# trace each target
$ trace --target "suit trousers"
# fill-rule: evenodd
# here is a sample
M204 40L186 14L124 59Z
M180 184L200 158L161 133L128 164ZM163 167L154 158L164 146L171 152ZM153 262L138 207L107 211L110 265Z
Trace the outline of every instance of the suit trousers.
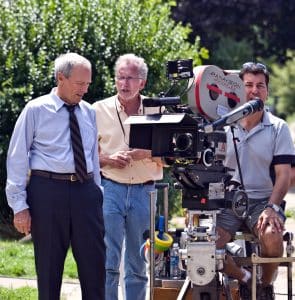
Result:
M83 183L56 179L51 179L32 175L27 188L27 199L32 220L31 231L34 247L38 287L39 300L59 300L65 259L69 248L71 246L74 258L77 264L78 275L80 281L83 300L100 300L105 298L105 259L104 226L102 208L103 199L101 191L92 178Z

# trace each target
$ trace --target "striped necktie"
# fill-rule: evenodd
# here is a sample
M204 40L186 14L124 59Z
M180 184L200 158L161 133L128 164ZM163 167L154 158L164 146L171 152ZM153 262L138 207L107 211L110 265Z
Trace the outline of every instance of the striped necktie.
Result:
M69 112L69 120L70 126L71 140L74 158L76 175L79 181L82 183L87 179L87 170L85 156L82 141L79 125L76 116L74 112L76 105L65 105L67 109Z

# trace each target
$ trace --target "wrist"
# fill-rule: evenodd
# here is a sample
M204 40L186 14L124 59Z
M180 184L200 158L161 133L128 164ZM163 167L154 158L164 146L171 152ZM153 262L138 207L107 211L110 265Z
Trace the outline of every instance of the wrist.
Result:
M264 208L265 209L270 208L276 212L283 220L284 222L286 219L286 217L283 210L279 205L272 203L267 203Z
M281 210L281 208L278 204L272 203L267 203L265 206L265 208L269 208L267 207L271 208L277 212Z

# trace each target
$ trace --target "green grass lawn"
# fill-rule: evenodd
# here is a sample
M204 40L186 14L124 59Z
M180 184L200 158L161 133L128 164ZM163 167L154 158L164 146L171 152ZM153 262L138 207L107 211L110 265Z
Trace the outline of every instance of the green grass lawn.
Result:
M35 266L34 261L34 255L33 246L31 242L25 243L20 243L16 241L0 241L0 276L13 277L32 278L36 278ZM37 289L30 287L24 287L15 289L0 287L0 300L38 300L38 294ZM77 278L77 271L76 264L73 257L71 250L70 250L66 258L63 279L73 279Z
M287 209L285 213L285 214L287 218L291 218L295 220L295 209Z
M0 288L0 299L3 300L37 300L38 298L38 294L37 289L28 287L24 287L16 289Z
M36 278L35 268L34 261L34 255L33 246L31 242L25 243L20 243L16 241L0 241L0 275L6 276L17 277ZM71 251L69 251L65 262L64 274L64 278L68 279L77 278L77 270L75 262ZM4 298L0 297L1 300Z

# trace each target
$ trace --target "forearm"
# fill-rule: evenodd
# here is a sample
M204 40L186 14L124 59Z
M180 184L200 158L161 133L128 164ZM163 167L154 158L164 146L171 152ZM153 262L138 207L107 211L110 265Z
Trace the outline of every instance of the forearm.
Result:
M15 214L28 208L27 201L27 194L26 189L29 178L29 171L30 167L29 158L30 157L29 152L33 143L35 132L34 122L35 118L32 110L26 106L19 117L17 121L11 138L7 155L7 177L6 192L8 204L13 210Z
M291 170L290 166L287 165L282 168L284 169L280 168L276 173L276 178L272 193L268 202L280 205L282 201L287 193L290 185Z
M22 151L21 147L10 147L7 156L7 173L6 194L8 203L10 207L11 207L15 214L23 210L28 208L27 201L27 195L26 188L29 178L29 166L28 155L25 153L19 153ZM10 149L15 149L16 148L20 151L12 150Z
M269 199L269 203L271 203L275 204L280 205L284 198L288 190L287 188L287 190L284 188L276 188L276 189L274 188L272 193Z
M28 155L25 153L22 154L15 150L13 151L10 149L17 149L21 148L14 147L10 147L7 156L7 173L6 192L7 200L9 205L12 209L15 214L23 210L28 208L27 201L27 195L26 188L29 178L29 166ZM13 143L10 144L13 145Z
M14 183L8 180L7 182L6 189L6 193L8 204L11 208L15 214L19 212L28 208L28 205L26 201L27 195L26 190L20 186L18 186Z

